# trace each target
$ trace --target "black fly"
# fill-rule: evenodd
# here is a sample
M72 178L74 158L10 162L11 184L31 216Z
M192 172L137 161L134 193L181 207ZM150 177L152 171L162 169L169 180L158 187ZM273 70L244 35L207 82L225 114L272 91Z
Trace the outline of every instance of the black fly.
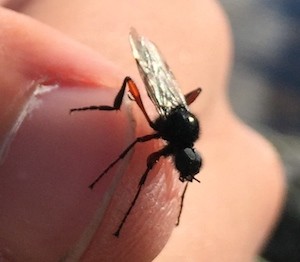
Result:
M102 105L100 106L91 106L71 109L70 111L99 110L111 111L120 109L124 95L126 86L128 86L131 95L143 113L150 126L155 132L135 139L120 155L117 159L110 164L89 186L92 189L99 180L119 161L124 158L127 154L137 143L141 143L160 138L166 141L166 145L160 150L149 155L147 161L147 167L139 182L138 189L132 202L121 222L114 235L118 237L123 226L137 200L142 188L147 178L149 172L158 161L161 156L166 157L171 156L179 173L179 181L184 182L200 181L194 177L199 173L202 164L202 160L199 154L194 147L194 142L198 139L200 127L196 116L190 112L188 107L197 97L201 91L200 87L194 90L184 96L180 90L174 76L155 45L145 37L139 36L135 30L131 28L129 38L133 55L147 91L149 97L155 106L159 116L154 122L150 119L143 105L139 91L133 80L129 77L125 78L120 90L115 98L113 106ZM182 207L181 202L180 214Z

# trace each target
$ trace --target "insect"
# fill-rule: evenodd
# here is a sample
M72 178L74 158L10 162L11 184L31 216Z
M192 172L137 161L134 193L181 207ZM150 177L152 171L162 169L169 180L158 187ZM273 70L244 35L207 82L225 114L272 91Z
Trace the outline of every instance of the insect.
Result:
M143 143L155 139L162 139L166 142L163 148L150 154L147 159L146 169L142 175L139 182L137 191L130 205L114 235L118 237L140 194L142 188L146 181L148 174L161 157L172 157L175 166L179 173L179 180L182 182L200 181L194 177L199 173L202 163L202 158L194 147L194 142L198 139L200 127L196 116L190 112L188 106L197 98L201 91L201 88L197 88L184 96L181 92L173 74L164 60L161 55L155 44L143 36L139 36L135 29L131 29L129 39L133 55L136 61L139 72L142 78L149 97L158 112L158 117L154 121L150 119L145 109L138 89L134 81L128 76L125 78L121 87L115 98L112 106L105 105L76 108L71 109L70 112L92 110L99 110L110 111L119 110L121 106L125 92L126 86L128 86L130 95L140 108L148 123L154 132L137 138L88 186L92 189L105 174L122 159L126 156L129 151L138 143ZM182 196L178 222L182 210L182 206L184 195L188 184L187 182Z

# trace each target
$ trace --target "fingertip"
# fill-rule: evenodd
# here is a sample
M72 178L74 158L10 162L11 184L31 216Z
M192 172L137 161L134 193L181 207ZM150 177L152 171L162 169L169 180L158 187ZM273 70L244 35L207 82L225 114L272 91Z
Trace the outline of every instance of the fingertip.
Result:
M131 250L125 254L128 259L153 259L164 246L174 227L177 216L178 196L180 185L169 164L158 164L151 174L140 198L123 232L115 231L129 205L136 190L140 176L145 171L147 155L160 148L163 144L150 142L132 151L133 155L123 160L92 189L88 187L105 167L120 154L137 135L154 131L146 127L146 121L136 126L136 121L144 120L144 116L138 113L133 118L129 107L125 105L119 112L105 112L95 111L70 113L70 109L91 105L112 104L118 90L104 87L106 86L120 87L120 75L109 62L105 62L100 56L65 37L59 33L25 16L9 11L1 10L0 19L10 24L10 28L6 27L1 31L4 39L2 45L6 47L6 55L2 60L1 73L7 80L1 89L10 92L10 96L1 96L2 116L7 112L7 108L13 108L13 113L5 121L17 127L13 135L9 137L0 171L3 179L0 186L1 196L1 213L6 214L0 217L1 233L0 245L6 246L11 252L8 256L11 260L51 260L56 261L69 254L86 259L90 257L97 259L112 257L118 259L123 258L124 250L128 250L135 241L138 252ZM50 87L47 92L35 92L41 87ZM3 133L5 139L12 129L8 128ZM25 112L17 126L13 124ZM12 34L13 30L21 33L16 35ZM119 237L113 236L114 231ZM16 238L21 240L16 243ZM17 230L17 234L11 234Z

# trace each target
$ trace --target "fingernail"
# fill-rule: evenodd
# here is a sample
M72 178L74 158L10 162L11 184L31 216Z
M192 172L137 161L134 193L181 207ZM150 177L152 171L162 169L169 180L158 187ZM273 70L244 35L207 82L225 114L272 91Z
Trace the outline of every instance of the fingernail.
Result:
M53 256L55 252L47 254L51 249L45 249L36 243L43 243L43 238L53 239L62 234L64 235L63 241L51 242L52 248L63 251L68 250L84 237L86 244L101 221L107 206L121 177L126 161L122 161L91 190L89 186L95 179L107 166L132 140L134 127L129 119L129 114L126 105L118 112L89 111L69 113L70 108L92 105L112 104L117 90L109 88L67 87L56 84L50 85L43 85L39 84L25 105L7 139L5 154L2 154L0 194L1 211L0 224L1 238L6 239L6 243L12 241L25 242L7 247L12 249L26 246L27 253L37 254L37 246L45 255ZM16 232L17 236L11 232Z

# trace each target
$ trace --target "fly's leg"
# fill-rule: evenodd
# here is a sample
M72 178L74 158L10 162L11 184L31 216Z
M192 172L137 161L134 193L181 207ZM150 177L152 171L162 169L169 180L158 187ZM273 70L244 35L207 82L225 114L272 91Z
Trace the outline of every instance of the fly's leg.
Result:
M70 109L70 113L75 112L73 111L77 111L96 110L101 110L108 111L119 110L121 106L127 84L131 79L130 77L126 77L123 82L121 88L115 98L113 106L103 105L98 106L94 105L85 107L77 108Z
M183 208L184 198L187 190L188 184L190 182L186 182L183 192L181 196L180 202L180 206L178 215L176 225L177 227L180 223L180 220Z
M142 102L140 93L136 85L132 79L128 76L124 78L124 80L120 89L114 100L114 102L113 106L103 105L98 105L100 106L94 105L85 107L77 108L70 109L70 113L74 112L75 111L98 110L103 111L115 111L120 110L120 109L123 99L126 87L128 84L130 94L133 96L133 99L137 104L143 113L147 121L151 127L154 127L154 124L148 115L144 107L143 102Z
M160 135L156 133L154 134L147 135L140 137L136 138L136 140L131 143L120 155L117 159L110 164L89 186L90 189L94 189L93 188L98 181L114 166L117 162L124 158L127 154L137 143L141 143L146 142L153 139L157 139L161 136Z
M129 91L132 97L130 99L135 101L144 115L147 121L151 127L155 129L154 126L155 126L154 124L148 115L143 104L140 93L135 83L132 79L129 78L127 82L128 83Z
M140 194L142 187L145 183L149 172L155 165L158 161L161 156L165 156L168 155L168 147L166 147L161 150L153 153L148 156L147 163L147 168L140 180L138 185L138 189L132 202L131 203L129 208L125 214L118 228L114 234L117 237L119 237L121 231L125 223L137 200Z
M198 88L194 90L185 95L185 99L188 106L189 105L193 103L201 92L203 90L200 88Z

